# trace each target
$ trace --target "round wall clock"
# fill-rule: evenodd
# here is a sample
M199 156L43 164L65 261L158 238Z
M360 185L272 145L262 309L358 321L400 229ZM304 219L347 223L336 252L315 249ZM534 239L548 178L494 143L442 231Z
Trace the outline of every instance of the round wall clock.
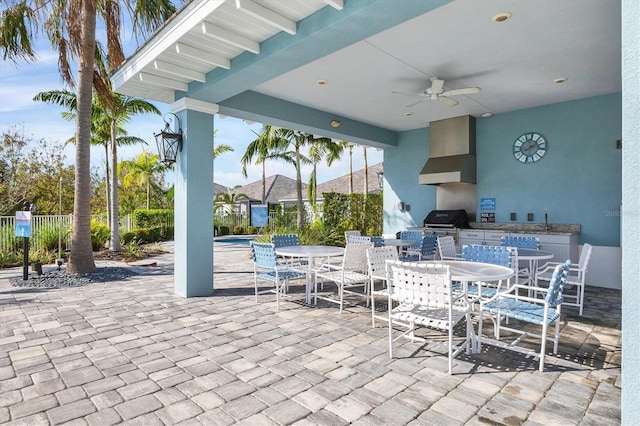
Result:
M546 154L548 147L548 142L544 136L536 132L527 132L516 139L513 145L513 156L519 161L523 163L532 163L538 161Z

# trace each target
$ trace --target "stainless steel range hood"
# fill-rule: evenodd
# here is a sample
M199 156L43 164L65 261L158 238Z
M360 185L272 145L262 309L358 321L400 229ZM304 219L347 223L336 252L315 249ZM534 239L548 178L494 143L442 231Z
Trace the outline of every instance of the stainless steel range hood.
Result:
M476 147L475 118L468 115L448 119L430 122L430 155L419 176L419 183L437 185L447 183L476 183Z

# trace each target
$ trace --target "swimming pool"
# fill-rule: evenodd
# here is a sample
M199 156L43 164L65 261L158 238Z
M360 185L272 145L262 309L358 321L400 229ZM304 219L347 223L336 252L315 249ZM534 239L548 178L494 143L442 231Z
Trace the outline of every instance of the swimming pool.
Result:
M216 237L214 240L215 243L225 243L242 244L249 245L250 242L254 240L254 238L248 237Z

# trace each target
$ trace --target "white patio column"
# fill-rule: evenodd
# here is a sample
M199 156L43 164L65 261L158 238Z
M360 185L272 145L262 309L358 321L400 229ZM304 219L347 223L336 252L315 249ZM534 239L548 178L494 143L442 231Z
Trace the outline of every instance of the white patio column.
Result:
M210 296L213 292L213 116L217 111L217 105L188 98L184 98L171 105L171 111L177 114L181 121L183 133L183 144L175 169L175 192L174 196L175 216L174 290L176 294L185 297Z

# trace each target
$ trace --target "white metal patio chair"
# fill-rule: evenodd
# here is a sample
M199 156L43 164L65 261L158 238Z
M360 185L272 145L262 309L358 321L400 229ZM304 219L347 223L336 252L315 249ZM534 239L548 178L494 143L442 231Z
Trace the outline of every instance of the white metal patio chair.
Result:
M341 265L336 265L329 263L325 263L318 268L315 272L314 301L317 305L317 298L339 304L341 314L343 309L345 293L350 294L354 294L365 297L368 303L369 280L366 250L372 247L371 243L366 244L347 244L345 248ZM337 299L329 296L318 296L318 282L324 283L333 282L337 285ZM362 288L362 293L352 290L358 287Z
M404 248L400 252L399 256L400 260L405 261L435 260L437 251L437 236L433 234L426 235L422 234L418 246Z
M470 340L471 326L469 305L464 295L455 295L451 290L451 277L448 265L436 264L420 264L395 261L387 261L388 304L389 355L393 359L393 343L400 338L407 338L413 341L436 343L446 345L448 352L448 373L452 374L452 360L463 350L470 353ZM426 327L447 333L447 341L415 336L416 327ZM453 328L464 318L466 321L466 331L464 338L454 338ZM400 336L393 338L394 325L406 328ZM398 305L391 308L394 301Z
M386 260L398 260L398 251L394 246L370 247L366 252L368 265L368 273L370 280L369 286L371 299L372 328L375 328L375 320L378 319L388 321L388 315L376 315L376 309L375 300L376 296L382 296L387 297L386 280L387 280L386 269ZM381 287L377 290L374 283L381 282Z
M566 280L565 291L563 294L564 305L579 307L579 316L583 315L585 280L588 266L592 251L592 245L585 243L582 248L579 261L577 265L572 265L569 269ZM555 262L548 262L536 270L536 282L541 281L550 281L552 277L552 272L559 263ZM575 295L573 291L569 294L566 290L570 287L575 289Z
M263 294L268 292L276 294L276 309L279 310L279 306L280 298L286 294L289 281L295 279L306 279L306 273L299 271L289 269L287 265L279 263L276 256L274 243L261 243L253 241L250 244L254 267L254 283L256 304L258 301L258 295ZM275 287L264 290L258 290L258 280L264 280L273 284Z
M548 289L534 288L534 290L546 292L545 299L525 296L520 290L529 290L529 286L515 285L504 291L497 292L492 298L481 302L478 326L478 352L482 343L490 344L504 349L511 350L539 358L539 371L543 371L547 340L553 342L553 354L557 353L559 338L559 329L561 306L563 300L562 293L571 263L568 259L564 264L558 264L555 268ZM495 328L494 333L495 339L484 338L482 334L483 316L485 312L494 316L511 318L517 320L506 326L501 325L499 320L493 321ZM540 351L519 345L527 336L540 339ZM518 337L510 343L501 342L500 337L502 331L515 333ZM541 326L540 334L529 331L531 325ZM548 329L551 325L555 328L553 337L547 337Z
M299 237L298 234L292 233L290 234L271 234L270 239L271 243L274 244L275 248L289 246L295 246L300 245ZM280 257L287 266L292 269L300 271L304 271L308 266L308 262L304 259L294 258L290 257L288 258Z
M518 264L517 249L512 247L477 245L471 244L463 246L461 257L463 261L467 261L487 263L509 267L517 271ZM473 300L491 297L504 285L501 281L496 284L479 282L477 283L468 283L467 294ZM460 283L454 283L454 290L456 293L464 291ZM504 287L509 287L512 280L508 280Z
M458 254L456 249L455 240L453 236L446 236L438 236L437 240L438 250L439 255L441 260L462 260L461 254Z

